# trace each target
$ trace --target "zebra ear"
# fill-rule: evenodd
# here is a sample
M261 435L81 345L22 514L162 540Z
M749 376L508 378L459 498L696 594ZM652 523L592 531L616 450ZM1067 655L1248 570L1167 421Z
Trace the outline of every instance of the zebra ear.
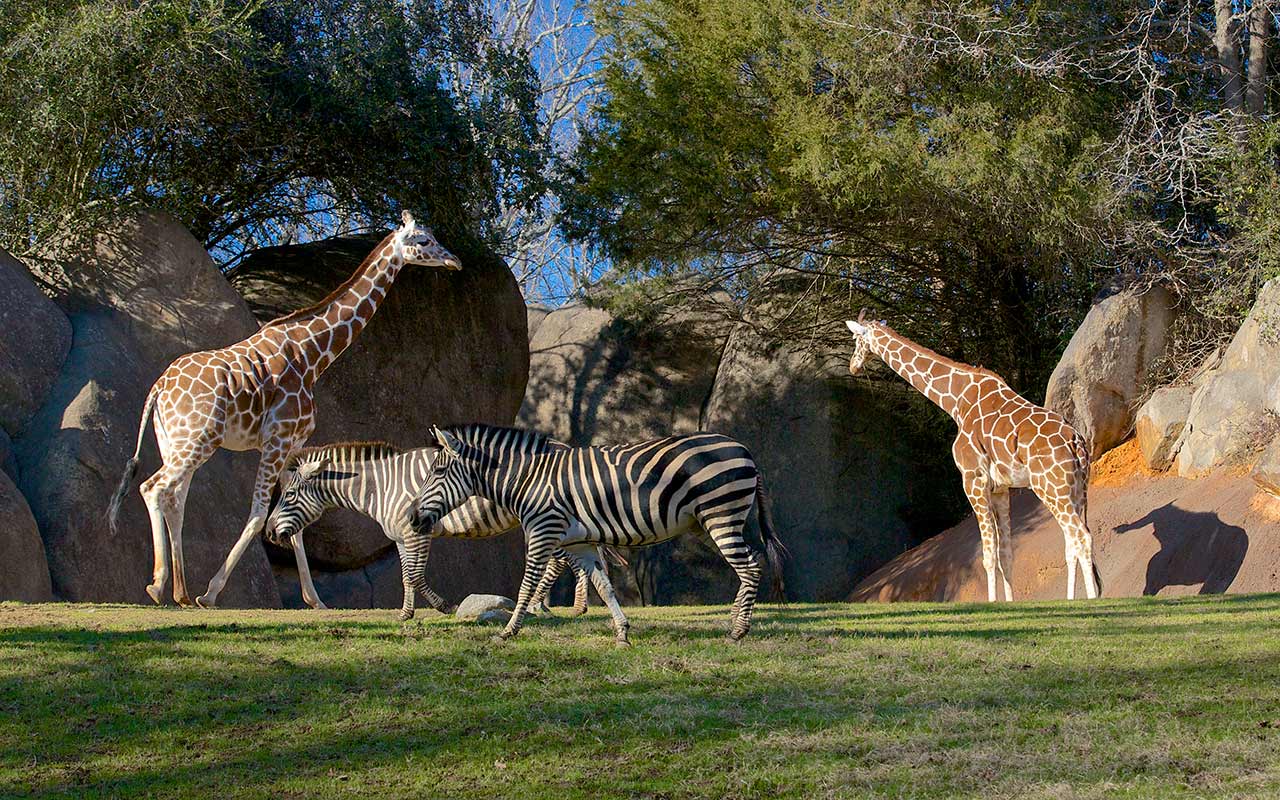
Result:
M300 478L304 480L309 480L318 474L328 466L329 461L328 458L306 463L299 466L297 472Z
M454 457L459 457L463 446L460 440L448 432L435 427L434 432L437 442L444 451Z

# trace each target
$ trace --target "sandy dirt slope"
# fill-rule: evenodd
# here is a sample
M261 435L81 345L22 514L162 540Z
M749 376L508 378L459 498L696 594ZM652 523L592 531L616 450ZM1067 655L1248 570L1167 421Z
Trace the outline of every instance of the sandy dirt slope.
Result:
M1094 535L1095 558L1102 576L1104 597L1280 591L1280 500L1259 490L1247 475L1224 472L1197 480L1146 473L1136 455L1136 444L1131 441L1104 456L1095 468L1089 495L1089 523ZM848 598L853 601L977 601L987 599L976 520L970 518L898 557L860 583ZM1015 599L1050 599L1066 597L1063 537L1055 521L1029 490L1013 492L1014 563L1013 580ZM1083 594L1082 581L1077 580L1078 594Z

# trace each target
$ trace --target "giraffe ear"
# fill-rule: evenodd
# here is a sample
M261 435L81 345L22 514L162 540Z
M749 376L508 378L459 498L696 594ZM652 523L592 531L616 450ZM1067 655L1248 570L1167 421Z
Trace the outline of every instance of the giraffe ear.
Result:
M408 228L414 227L415 223L412 214L407 209L402 211L402 217L403 227Z
M846 324L849 329L854 335L861 336L866 332L866 328L859 322L848 320L846 320Z
M864 306L860 311L857 321L859 323L863 323L867 310Z

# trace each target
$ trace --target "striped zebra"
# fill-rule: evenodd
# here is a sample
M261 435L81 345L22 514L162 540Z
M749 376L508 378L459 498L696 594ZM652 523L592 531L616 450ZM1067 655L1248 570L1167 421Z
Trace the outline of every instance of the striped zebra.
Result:
M474 494L523 519L528 538L525 571L515 612L499 638L515 636L552 552L558 547L591 542L626 548L654 544L702 527L740 578L728 635L734 642L747 634L761 576L760 562L742 534L751 507L759 502L761 529L776 591L781 592L781 563L786 551L778 540L764 501L760 473L745 446L713 432L676 436L621 446L566 448L550 448L547 438L536 432L476 424L433 430L442 449L412 511L414 530L428 531L442 518ZM613 616L617 643L626 644L629 624L619 608ZM416 534L405 540L411 562L424 537ZM579 531L569 530L574 519L582 522ZM410 580L420 580L420 574L411 572Z
M409 580L404 540L412 532L409 513L418 488L423 484L439 451L435 446L404 451L384 442L350 442L298 449L291 456L280 479L279 494L265 524L268 538L284 546L330 508L345 508L364 514L380 524L385 534L395 543L400 554L404 596L400 619L407 620L414 615L414 584ZM478 539L496 536L518 527L519 519L487 502L473 497L439 522L432 533L437 536ZM550 587L568 565L577 577L574 612L581 615L587 608L587 573L575 560L560 554L554 561L534 604L541 607ZM321 607L304 556L299 562L303 596L312 607ZM447 603L421 580L416 587L436 610L447 611ZM421 557L420 570L425 568L425 547Z

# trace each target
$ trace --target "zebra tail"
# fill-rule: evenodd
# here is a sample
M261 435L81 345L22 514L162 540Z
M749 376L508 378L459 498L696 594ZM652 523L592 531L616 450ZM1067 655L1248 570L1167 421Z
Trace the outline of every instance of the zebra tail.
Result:
M138 470L140 451L147 426L151 419L155 404L156 388L154 384L147 397L143 410L134 454L127 462L120 483L110 499L108 510L108 521L109 535L114 538L117 534L118 518L123 499L133 484Z
M765 495L762 479L758 478L755 492L762 538L765 548L770 570L770 577L774 598L785 602L785 585L783 571L783 565L790 555L787 549L778 537Z

